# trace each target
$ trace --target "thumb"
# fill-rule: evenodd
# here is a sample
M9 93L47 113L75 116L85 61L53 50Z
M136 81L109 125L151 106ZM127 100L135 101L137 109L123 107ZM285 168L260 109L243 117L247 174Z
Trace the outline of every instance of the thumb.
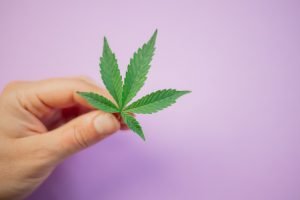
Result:
M109 113L105 113L102 111L94 111L83 115L52 131L49 135L53 139L57 141L53 143L58 144L60 148L59 152L63 158L86 148L105 138L120 129L120 123L115 116Z

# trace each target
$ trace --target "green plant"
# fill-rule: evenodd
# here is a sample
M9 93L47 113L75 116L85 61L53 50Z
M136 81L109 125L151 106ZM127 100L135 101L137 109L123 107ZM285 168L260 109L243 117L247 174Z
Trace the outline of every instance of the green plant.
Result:
M104 42L102 56L100 59L100 73L104 84L113 98L115 102L113 102L101 95L90 92L77 92L94 107L110 113L119 113L128 127L140 136L145 141L145 137L142 128L137 120L132 115L132 113L143 114L149 114L157 112L171 105L176 102L176 99L185 94L189 93L191 91L178 91L174 89L166 89L153 92L130 104L128 103L133 99L144 84L150 67L150 63L154 54L156 38L157 36L157 29L148 42L136 51L130 60L124 81L124 84L118 66L116 57L109 46L107 39L104 36Z

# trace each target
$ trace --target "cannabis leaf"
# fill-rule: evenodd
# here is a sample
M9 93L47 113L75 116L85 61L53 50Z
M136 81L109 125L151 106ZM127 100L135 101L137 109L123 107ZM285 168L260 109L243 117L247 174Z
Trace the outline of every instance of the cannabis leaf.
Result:
M104 38L104 42L103 49L102 57L100 59L100 71L102 79L107 89L118 104L119 105L121 104L122 100L122 91L123 87L122 79L115 55L110 48L108 42L106 38Z
M123 120L128 126L129 128L135 132L144 140L145 140L145 136L144 136L142 128L137 120L132 116L128 113L124 112L121 112L121 117L122 115Z
M123 93L123 100L122 102L124 106L130 101L134 97L144 84L145 81L147 77L146 77L150 67L150 63L152 59L152 57L154 53L155 48L154 46L156 41L157 31L155 31L155 32L149 41L145 44L144 44L142 48L139 48L137 52L135 52L133 58L131 58L126 75L124 82Z
M113 102L101 95L90 92L78 92L78 94L94 107L110 113L119 113L128 127L136 133L145 141L145 137L142 128L132 113L149 114L157 112L175 103L178 98L190 92L191 91L180 91L173 89L165 89L156 91L151 93L128 105L130 102L136 95L143 86L150 68L150 63L154 54L156 38L157 36L157 29L148 42L136 51L130 60L124 81L124 86L120 71L118 67L117 60L108 43L107 39L104 38L102 57L100 59L100 73L104 84L113 98L115 102Z
M163 90L159 90L150 94L147 95L136 101L127 107L126 107L125 111L128 112L144 114L151 114L159 111L171 105L176 102L176 99L185 94L189 93L191 91L179 91L172 89L167 89Z
M106 112L113 113L119 112L119 110L116 106L116 105L106 98L98 94L90 92L76 92L83 97L94 107L102 110Z

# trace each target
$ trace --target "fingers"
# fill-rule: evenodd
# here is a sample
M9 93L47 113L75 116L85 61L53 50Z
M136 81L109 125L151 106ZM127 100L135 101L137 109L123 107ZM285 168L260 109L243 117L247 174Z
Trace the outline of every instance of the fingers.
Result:
M62 150L63 157L68 156L72 154L88 147L105 138L120 129L120 124L118 120L111 114L99 111L95 111L90 113L83 115L75 119L69 123L58 129L53 131L53 132L61 146Z
M88 91L98 93L112 100L112 98L108 92L104 89L97 87L92 81L87 78L78 77L76 78L57 78L39 81L31 83L31 87L28 87L28 89L24 90L23 94L21 98L22 105L36 116L40 118L50 113L53 109L57 109L70 107L76 105L80 105L88 108L92 108L88 103L75 92L80 91Z
M75 93L78 91L90 91L99 93L107 98L111 98L108 92L103 89L98 87L86 78L79 77L81 78L60 78L44 80L37 82L36 86L34 89L35 94L39 97L40 100L50 107L55 108L62 108L69 107L73 105L78 103L86 106L86 102Z
M120 128L120 122L111 114L100 111L93 111L79 117L56 129L46 134L41 135L37 136L42 140L40 142L49 144L53 146L53 149L56 149L55 155L58 160L61 160L100 141L119 130Z
M121 113L115 113L113 114L120 123L121 126L120 127L121 130L129 130L128 126L127 125L122 118L120 114Z

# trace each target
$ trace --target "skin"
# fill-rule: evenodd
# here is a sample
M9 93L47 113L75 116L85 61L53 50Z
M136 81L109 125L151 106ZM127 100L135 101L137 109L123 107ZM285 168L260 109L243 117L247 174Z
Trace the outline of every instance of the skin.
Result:
M0 114L1 118L0 123L0 200L9 199L23 199L35 190L51 173L56 166L67 157L96 143L119 130L128 128L120 121L120 117L99 110L95 110L88 105L86 101L76 94L76 91L91 91L96 92L108 98L112 99L107 91L96 86L90 79L81 77L73 78L61 78L44 80L32 82L14 82L7 85L0 96Z

